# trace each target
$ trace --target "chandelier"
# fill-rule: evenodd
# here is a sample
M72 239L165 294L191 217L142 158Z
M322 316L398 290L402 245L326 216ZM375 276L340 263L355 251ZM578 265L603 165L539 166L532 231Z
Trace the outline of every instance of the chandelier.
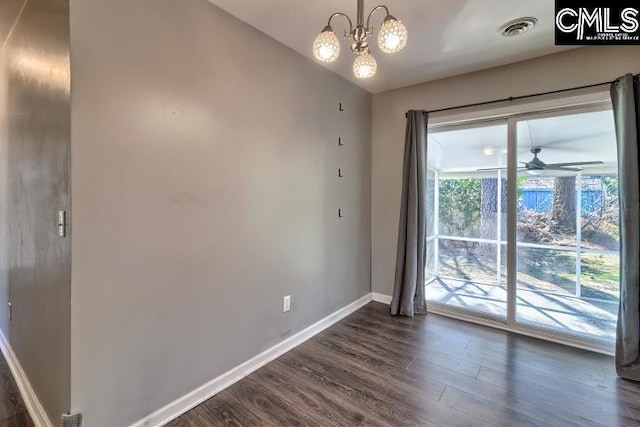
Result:
M371 25L371 18L376 11L384 9L387 13L377 37L379 49L386 53L395 53L403 49L407 43L408 36L406 27L390 13L388 7L384 5L377 6L370 12L365 23L364 14L364 0L357 0L357 20L355 28L349 16L340 12L332 14L329 18L328 23L314 41L313 48L314 57L323 62L334 62L338 57L341 49L339 40L331 25L333 18L339 16L346 18L349 24L349 31L345 31L344 35L345 39L352 39L351 50L356 56L353 66L354 75L361 80L372 77L377 72L377 63L370 51L368 39L373 33Z

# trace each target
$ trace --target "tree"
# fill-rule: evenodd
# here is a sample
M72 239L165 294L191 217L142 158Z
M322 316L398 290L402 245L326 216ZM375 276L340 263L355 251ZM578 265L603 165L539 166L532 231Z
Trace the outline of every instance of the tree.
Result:
M576 179L574 175L570 177L556 177L554 184L554 192L552 214L552 221L555 227L558 231L575 233L576 229L576 202L575 198L576 192Z
M481 181L481 205L480 238L494 240L497 238L497 223L498 201L498 182L497 178L483 178Z
M480 189L480 180L472 178L464 179L441 179L439 183L440 200L440 234L455 236L473 236L479 225L480 207L478 196Z

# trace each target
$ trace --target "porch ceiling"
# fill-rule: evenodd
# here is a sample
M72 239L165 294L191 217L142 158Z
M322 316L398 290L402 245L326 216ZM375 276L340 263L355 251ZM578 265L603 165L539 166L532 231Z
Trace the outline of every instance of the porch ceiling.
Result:
M528 162L534 157L530 152L531 146L543 148L538 158L547 163L602 161L604 165L584 166L584 171L594 173L614 173L617 169L616 141L613 115L611 110L571 115L552 117L519 122L517 144L518 162ZM430 169L445 173L475 173L482 168L507 167L507 124L499 124L460 130L431 132L429 136L428 165ZM551 177L553 172L549 171L544 174Z

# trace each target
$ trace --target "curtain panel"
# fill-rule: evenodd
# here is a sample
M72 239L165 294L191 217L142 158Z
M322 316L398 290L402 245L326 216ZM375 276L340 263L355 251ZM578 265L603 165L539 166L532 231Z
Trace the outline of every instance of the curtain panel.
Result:
M612 84L611 91L616 129L618 150L620 205L620 260L621 264L620 277L620 301L616 343L616 369L619 377L640 382L640 276L639 272L640 256L640 183L638 149L640 142L640 90L637 78L629 74L622 77Z
M416 314L426 314L425 288L426 234L427 139L428 114L424 111L411 110L407 113L402 190L394 289L390 310L390 314L412 317Z

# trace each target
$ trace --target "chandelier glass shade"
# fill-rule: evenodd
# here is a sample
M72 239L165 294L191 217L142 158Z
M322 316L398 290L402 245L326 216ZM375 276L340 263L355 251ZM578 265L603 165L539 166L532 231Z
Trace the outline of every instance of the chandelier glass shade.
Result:
M331 25L333 18L340 16L346 19L349 25L349 30L345 32L345 39L351 39L351 50L356 56L353 66L354 75L360 79L366 79L374 76L377 70L377 63L369 48L369 38L374 31L371 25L371 19L374 13L379 10L385 10L386 15L377 37L378 45L382 52L392 54L400 51L407 45L408 33L404 24L389 13L387 6L381 5L374 8L369 14L365 22L364 13L364 0L357 0L357 20L354 28L353 21L346 14L339 12L333 14L329 17L328 24L316 38L313 45L313 54L321 62L333 62L337 60L341 50L339 40Z
M374 57L368 51L362 53L358 55L354 62L353 67L353 71L355 76L359 79L366 79L371 77L376 74L377 68L377 63Z
M378 45L383 52L391 54L400 51L406 46L408 39L408 33L406 28L401 21L394 19L389 19L384 22L378 35Z
M332 62L336 60L340 53L340 45L338 37L330 26L327 26L317 37L314 42L313 49L314 56L319 60L323 62Z

